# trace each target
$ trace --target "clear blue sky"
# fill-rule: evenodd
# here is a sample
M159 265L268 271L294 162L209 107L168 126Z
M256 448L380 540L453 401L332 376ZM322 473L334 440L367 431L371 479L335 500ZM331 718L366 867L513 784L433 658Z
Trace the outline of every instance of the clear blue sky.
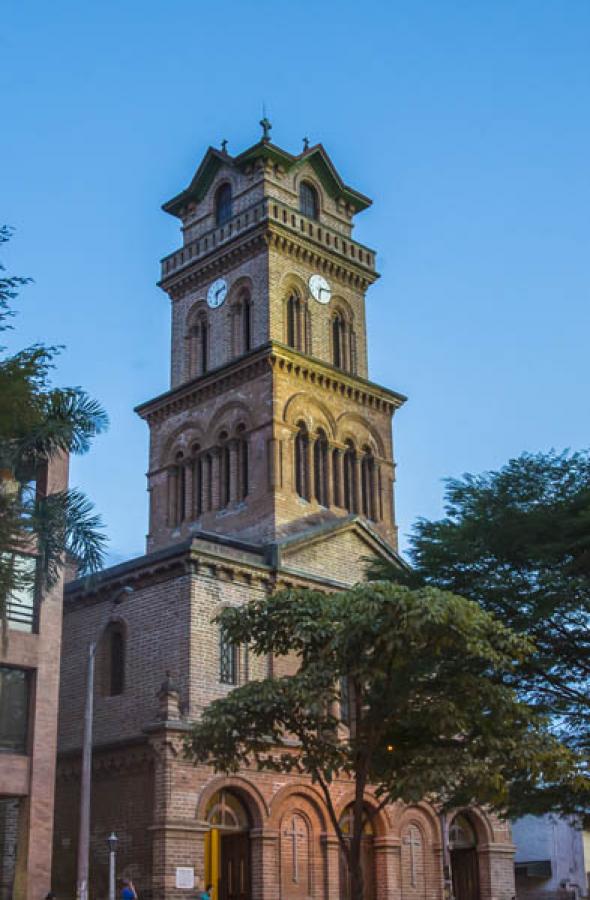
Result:
M176 221L159 211L160 204L186 186L208 145L227 139L234 154L258 140L263 99L273 123L273 141L297 153L304 135L325 145L345 181L374 198L374 206L357 218L356 239L376 248L382 278L367 295L371 378L410 396L395 422L398 467L397 506L402 536L417 517L441 514L442 477L494 468L523 450L589 446L590 3L585 0L410 0L277 3L264 0L219 3L136 0L81 2L5 0L0 28L0 77L3 127L0 142L0 220L18 229L6 255L11 271L35 276L35 284L23 291L13 345L39 340L65 344L55 380L84 386L104 403L111 417L111 431L73 465L73 478L95 501L108 526L113 562L144 551L148 430L131 408L168 387L169 299L156 286L159 258L179 245Z

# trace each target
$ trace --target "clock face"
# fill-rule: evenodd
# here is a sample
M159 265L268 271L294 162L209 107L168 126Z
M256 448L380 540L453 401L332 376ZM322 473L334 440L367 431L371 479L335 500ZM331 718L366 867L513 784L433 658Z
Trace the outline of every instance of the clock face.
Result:
M309 278L309 288L312 295L318 302L325 304L329 303L331 296L331 288L327 280L322 275L314 274Z
M220 307L226 299L228 289L226 281L222 278L220 278L213 282L210 286L207 293L207 303L210 308L214 309Z

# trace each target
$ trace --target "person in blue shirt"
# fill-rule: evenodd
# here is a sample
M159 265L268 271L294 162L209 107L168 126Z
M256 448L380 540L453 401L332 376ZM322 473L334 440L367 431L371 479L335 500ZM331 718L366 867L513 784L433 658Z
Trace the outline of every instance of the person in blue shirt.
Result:
M131 880L123 880L123 887L121 893L121 900L137 900L137 894L135 890L134 886Z

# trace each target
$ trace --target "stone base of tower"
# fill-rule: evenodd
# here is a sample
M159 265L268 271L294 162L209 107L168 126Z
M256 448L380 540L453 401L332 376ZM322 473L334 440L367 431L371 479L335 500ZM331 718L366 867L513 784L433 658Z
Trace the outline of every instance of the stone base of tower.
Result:
M132 878L142 900L181 900L193 896L209 882L214 884L213 900L303 900L352 900L337 838L321 793L307 779L245 770L232 777L218 776L205 766L196 767L183 758L182 749L185 727L168 723L147 735L142 745L100 749L95 755L92 828L91 897L106 897L108 866L105 838L114 829L119 839L117 875ZM444 900L445 892L441 820L432 806L424 802L413 807L395 803L375 815L362 841L366 900ZM512 900L514 895L513 852L508 825L480 810L462 811L460 820L472 829L473 846L450 851L470 858L475 867L474 894L465 894L465 879L458 885L457 900ZM72 757L60 761L58 772L53 886L59 896L73 896L75 884L77 782L73 777L80 763ZM339 819L345 823L354 788L348 780L335 783L332 794ZM178 887L179 881L194 872L194 889Z

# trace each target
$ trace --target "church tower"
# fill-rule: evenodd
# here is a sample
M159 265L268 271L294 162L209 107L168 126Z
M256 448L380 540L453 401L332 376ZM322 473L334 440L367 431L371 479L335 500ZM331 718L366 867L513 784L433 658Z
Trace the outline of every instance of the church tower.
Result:
M181 222L183 245L163 260L160 286L170 296L172 311L171 390L137 408L150 427L148 552L204 532L264 544L349 516L359 516L394 549L397 543L393 499L394 472L391 419L406 398L368 381L365 311L365 293L377 277L374 251L353 240L353 218L372 201L343 182L322 145L307 146L296 157L270 143L270 123L264 119L262 140L236 157L209 147L189 186L162 207Z

